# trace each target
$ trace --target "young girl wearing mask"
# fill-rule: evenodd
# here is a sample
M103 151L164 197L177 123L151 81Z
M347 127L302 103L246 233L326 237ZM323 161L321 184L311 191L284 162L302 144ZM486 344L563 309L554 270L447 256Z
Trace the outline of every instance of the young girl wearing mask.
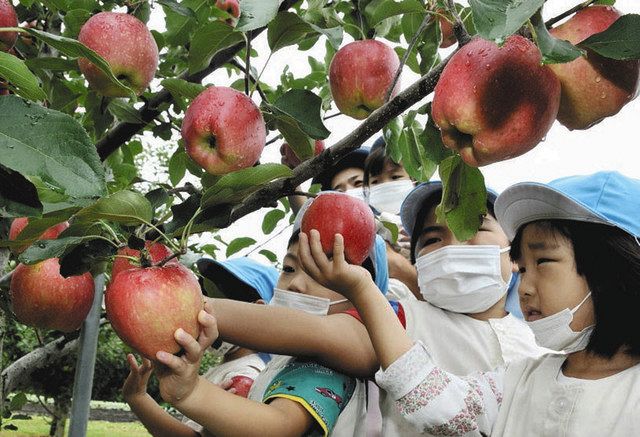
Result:
M409 338L383 300L377 297L362 271L345 263L333 263L332 270L327 269L322 283L329 284L351 300L362 315L382 366L376 380L395 400L398 409L418 430L436 435L479 435L512 436L519 435L574 436L592 435L627 436L640 434L640 419L637 414L640 403L640 332L637 315L640 304L640 226L637 218L640 211L640 180L628 178L615 172L601 172L593 175L563 178L546 185L535 183L516 184L504 192L496 203L497 216L513 240L510 256L517 261L522 278L519 293L526 320L540 345L565 352L521 360L467 377L456 376L437 362L431 346ZM459 360L464 360L464 354L458 349Z

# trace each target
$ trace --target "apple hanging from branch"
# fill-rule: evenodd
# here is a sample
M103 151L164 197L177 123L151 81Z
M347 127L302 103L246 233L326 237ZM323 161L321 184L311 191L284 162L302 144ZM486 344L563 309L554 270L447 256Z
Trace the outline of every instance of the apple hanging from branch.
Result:
M0 0L0 27L18 27L18 21L16 13L11 1L7 0ZM17 32L0 32L0 51L8 52L14 45L17 39Z

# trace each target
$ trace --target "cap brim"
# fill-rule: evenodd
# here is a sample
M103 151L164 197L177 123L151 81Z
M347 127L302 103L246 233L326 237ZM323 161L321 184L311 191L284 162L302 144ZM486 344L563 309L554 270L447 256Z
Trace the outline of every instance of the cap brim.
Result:
M513 240L519 228L528 223L539 220L560 219L590 222L611 225L609 221L577 201L546 185L538 183L519 183L508 188L500 195L495 203L496 218L504 230L509 240Z

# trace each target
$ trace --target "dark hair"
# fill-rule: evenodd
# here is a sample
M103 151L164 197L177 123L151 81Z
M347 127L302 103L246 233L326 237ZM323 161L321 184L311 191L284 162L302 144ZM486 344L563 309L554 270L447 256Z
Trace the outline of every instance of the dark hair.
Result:
M577 273L585 278L592 294L595 317L595 326L587 347L593 353L610 358L622 348L628 355L640 356L640 320L637 313L640 308L640 246L634 236L618 228L601 224L568 220L542 220L529 223L534 224L541 230L563 237L572 244ZM510 255L514 260L520 258L524 225L518 231L511 245Z
M369 182L371 177L380 175L383 171L385 164L388 162L395 164L385 153L385 147L375 147L369 154L364 163L364 172L363 185L368 188Z
M415 249L423 227L424 222L431 209L435 207L442 199L442 190L438 190L425 199L423 201L416 217L414 224L414 229L411 230L411 238L410 255L412 264L415 264L416 259L415 254ZM487 201L487 210L490 215L495 218L494 205L491 201Z

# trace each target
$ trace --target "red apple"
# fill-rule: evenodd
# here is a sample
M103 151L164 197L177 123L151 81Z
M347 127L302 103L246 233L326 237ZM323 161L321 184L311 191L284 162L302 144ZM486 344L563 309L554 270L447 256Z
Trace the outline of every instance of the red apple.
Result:
M145 243L145 247L150 257L149 261L153 264L157 263L172 255L172 251L166 246L158 242L146 241ZM113 262L111 273L111 279L115 278L121 272L139 267L126 258L116 256ZM140 258L140 252L141 251L127 247L118 250L118 255ZM167 261L167 264L174 263L178 263L177 257Z
M28 224L29 219L26 217L21 217L13 220L9 232L9 240L13 241L17 240L20 234ZM42 240L56 239L60 233L69 227L69 223L65 221L49 228L36 239ZM12 249L16 253L21 253L29 246L27 245Z
M399 58L394 50L382 42L374 40L364 40L350 43L338 50L331 62L329 70L329 79L332 97L336 105L342 113L357 119L365 119L372 112L384 104L387 92L392 83L400 64ZM396 95L400 87L400 81L398 81L392 92L391 97Z
M537 47L529 40L518 35L508 37L502 48L492 42L476 37L456 53L445 67L435 88L432 110L433 119L440 129L443 142L446 146L459 152L463 160L471 166L481 166L519 156L533 148L543 139L553 123L557 114L560 98L560 82L549 68L541 65L541 54Z
M18 21L16 13L11 1L7 0L0 0L0 27L18 27ZM16 41L18 36L17 32L0 32L0 51L8 51L12 48Z
M154 77L158 66L158 48L152 35L144 23L132 15L112 12L100 12L89 19L82 27L78 37L79 41L99 54L108 62L115 76L139 95L147 88ZM78 62L81 71L93 89L104 96L115 97L125 97L129 95L117 87L93 64L87 58L79 58Z
M562 88L562 95L557 119L569 129L586 129L607 117L618 113L622 107L635 98L638 93L640 81L640 60L621 61L603 57L588 49L587 55L568 63L549 65L560 80ZM610 6L600 6L594 5L579 11L567 21L550 31L553 36L577 44L594 34L605 30L623 14Z
M347 194L336 192L319 193L304 212L301 223L301 232L308 234L313 228L319 232L323 251L328 255L332 254L335 233L343 234L345 249L345 256L348 262L360 265L367 257L375 241L376 227L373 214L369 206L363 201Z
M69 332L79 329L82 323L90 311L94 296L94 283L90 273L64 278L60 273L59 258L52 258L32 265L19 264L14 271L11 279L10 292L13 311L16 317L21 323L43 329L52 329Z
M280 152L282 156L282 163L293 169L299 165L300 165L302 161L295 153L287 143L283 143L280 149ZM314 155L315 156L319 155L325 149L325 145L323 140L315 140Z
M441 16L437 19L439 20L440 28L442 36L442 40L439 48L445 48L449 47L457 42L453 29L453 24L447 19ZM447 12L443 10L438 10L442 14Z
M161 351L176 353L181 349L174 337L175 330L180 328L194 337L198 336L199 328L197 316L203 305L203 298L199 284L194 274L188 269L180 264L167 264L161 267L135 268L120 272L110 283L105 294L105 303L107 315L115 332L124 342L149 359L155 359L156 352Z
M261 155L266 139L266 129L262 115L258 107L249 97L231 88L214 86L208 88L197 96L187 109L182 125L182 135L187 153L192 159L209 173L218 175L224 174L254 165Z
M232 385L229 387L235 389L235 394L239 396L247 398L250 390L255 380L246 376L238 375L231 378Z
M240 6L238 0L217 0L215 6L220 9L226 12L236 19L240 18ZM228 24L233 26L235 23L235 19L227 19L226 21Z

